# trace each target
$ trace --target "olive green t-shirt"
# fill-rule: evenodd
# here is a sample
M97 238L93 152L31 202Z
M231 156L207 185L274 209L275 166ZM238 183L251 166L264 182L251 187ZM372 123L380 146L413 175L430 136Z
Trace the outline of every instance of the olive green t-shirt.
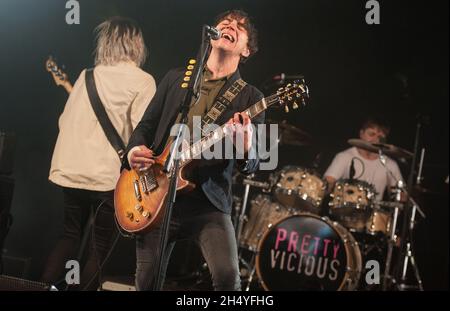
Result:
M193 117L198 116L203 117L210 110L214 103L216 98L220 91L227 81L232 75L227 76L219 79L211 79L212 73L206 69L203 76L203 80L200 87L200 96L198 102L192 101L190 109L188 115L188 127L190 131L191 137L193 132ZM179 122L180 116L177 116L177 123Z

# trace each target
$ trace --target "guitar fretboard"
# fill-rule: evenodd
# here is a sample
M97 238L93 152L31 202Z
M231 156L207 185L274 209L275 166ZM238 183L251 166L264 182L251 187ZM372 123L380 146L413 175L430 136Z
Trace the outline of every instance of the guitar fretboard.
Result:
M194 143L188 148L182 151L180 155L180 166L182 167L188 164L194 159L200 159L202 152L209 149L215 144L220 141L231 133L226 129L226 125L223 125L210 132L206 136ZM274 104L279 102L280 98L277 93L272 95L264 98L248 108L242 113L245 113L252 119L268 108Z

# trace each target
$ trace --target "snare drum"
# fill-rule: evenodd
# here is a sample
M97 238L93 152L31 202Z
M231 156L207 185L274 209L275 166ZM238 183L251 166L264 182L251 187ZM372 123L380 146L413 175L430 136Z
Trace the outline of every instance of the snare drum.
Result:
M256 261L256 270L264 290L321 290L325 291L344 290L354 290L358 284L361 272L362 262L359 246L349 231L339 224L313 214L303 213L285 218L276 223L265 233L258 246Z
M316 173L311 170L299 167L291 166L286 166L281 171L276 174L277 181L274 190L274 194L278 201L285 206L292 207L300 211L304 211L319 214L321 204L325 194L326 184L324 180L319 177Z
M331 217L339 222L352 231L361 232L365 232L366 224L372 212L373 202L376 193L373 186L364 181L345 179L341 179L336 182L333 191L330 195L332 199L329 203Z

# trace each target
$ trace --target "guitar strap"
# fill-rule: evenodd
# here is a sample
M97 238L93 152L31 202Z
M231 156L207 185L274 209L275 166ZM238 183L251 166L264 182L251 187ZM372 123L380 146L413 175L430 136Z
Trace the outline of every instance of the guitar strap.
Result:
M206 125L214 123L218 119L231 103L247 84L243 79L237 79L227 90L223 95L217 97L213 105L207 113L203 116L202 121L202 129L205 129Z
M108 140L117 153L121 161L125 153L125 145L114 126L110 120L102 103L97 90L94 77L94 67L86 70L85 74L86 86L89 100L97 118Z

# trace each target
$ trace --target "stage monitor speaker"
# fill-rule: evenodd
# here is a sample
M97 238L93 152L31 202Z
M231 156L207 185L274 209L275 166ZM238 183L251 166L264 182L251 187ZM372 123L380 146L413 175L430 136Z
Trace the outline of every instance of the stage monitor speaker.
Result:
M54 286L44 283L17 278L4 275L0 275L0 291L58 291Z
M14 133L9 133L0 131L0 175L8 175L13 172L14 156L14 152L16 140L16 137Z

